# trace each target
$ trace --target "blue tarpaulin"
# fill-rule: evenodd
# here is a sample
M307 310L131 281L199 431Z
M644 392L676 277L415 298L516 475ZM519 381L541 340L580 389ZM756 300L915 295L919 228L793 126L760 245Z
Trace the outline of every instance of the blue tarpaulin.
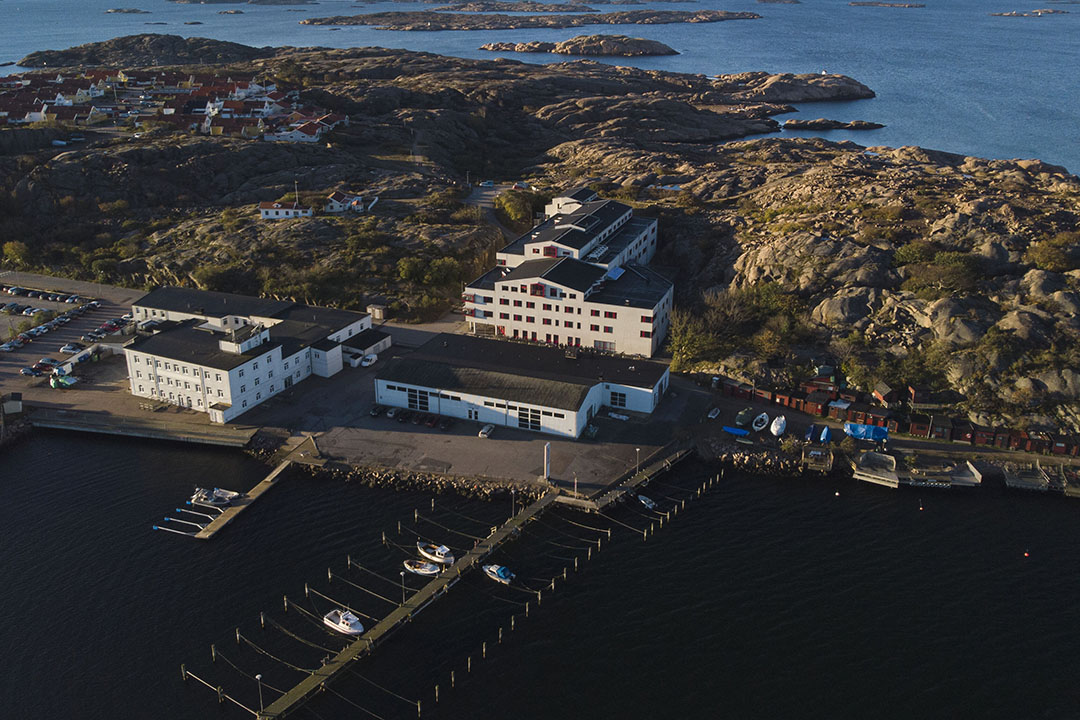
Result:
M739 437L743 437L749 435L749 431L744 429L736 428L728 426L723 426L723 431L735 436Z
M848 423L844 423L844 429L845 433L854 438L875 441L883 441L888 439L888 432L887 428L864 424Z

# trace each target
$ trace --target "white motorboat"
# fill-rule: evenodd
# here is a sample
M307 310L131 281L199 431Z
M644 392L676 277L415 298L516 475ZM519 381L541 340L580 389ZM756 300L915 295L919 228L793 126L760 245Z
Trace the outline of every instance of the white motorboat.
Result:
M417 541L417 549L421 556L437 564L444 565L452 565L455 561L455 557L450 549L444 545L437 545Z
M343 634L353 636L362 634L364 629L358 617L350 611L342 609L336 608L326 614L323 619L324 623L330 628Z
M752 429L759 432L765 429L769 422L769 416L763 412L754 419L752 425Z
M239 492L224 490L220 488L215 488L209 489L197 487L195 492L190 499L190 504L214 507L225 507L231 504L240 494Z
M404 560L404 566L407 571L418 575L427 576L435 576L439 574L440 570L439 566L433 563L414 559Z
M783 415L778 415L773 421L770 427L770 431L775 437L779 437L786 431L786 417Z
M516 576L510 569L505 566L499 565L484 565L482 568L485 574L492 579L504 585L508 585L513 581Z
M638 494L637 498L641 504L645 507L650 510L656 510L658 506L653 500L643 495Z

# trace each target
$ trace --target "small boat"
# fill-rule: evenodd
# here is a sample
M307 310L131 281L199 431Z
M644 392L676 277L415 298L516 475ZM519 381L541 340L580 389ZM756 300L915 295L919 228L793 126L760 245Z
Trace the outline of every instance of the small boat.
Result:
M737 443L748 446L753 446L753 441L746 437L737 437L735 440Z
M765 429L769 422L769 416L763 412L754 419L752 425L752 429L759 432Z
M336 608L325 614L323 620L325 625L334 630L343 634L351 636L359 635L363 633L364 629L358 617L350 611Z
M749 431L741 428L737 428L729 426L723 426L722 429L725 432L734 436L740 437L744 437L749 435Z
M813 441L817 434L817 429L815 424L811 424L807 430L804 436L804 441L809 443Z
M774 437L780 437L786 431L786 417L783 415L778 415L773 421L770 427L770 431Z
M713 407L709 412L707 416L709 420L715 420L719 416L720 412L719 407Z
M740 411L736 416L735 421L736 426L740 427L744 427L750 423L753 415L752 408L746 407Z
M637 498L641 504L645 507L650 510L657 510L657 504L651 499L643 495L638 494Z
M444 565L452 565L455 561L455 557L450 549L444 545L437 545L417 541L417 548L421 556L437 564Z
M231 504L234 499L240 496L239 492L225 490L218 488L207 489L197 487L195 492L191 497L189 501L192 505L197 505L213 507L225 507Z
M516 576L510 569L505 566L499 565L484 565L482 568L486 575L497 582L508 586L512 582Z
M414 559L404 560L404 566L406 570L417 575L428 576L434 576L439 574L440 570L439 566L433 563Z
M829 444L831 440L832 435L831 430L829 426L825 426L821 434L819 439L822 444Z

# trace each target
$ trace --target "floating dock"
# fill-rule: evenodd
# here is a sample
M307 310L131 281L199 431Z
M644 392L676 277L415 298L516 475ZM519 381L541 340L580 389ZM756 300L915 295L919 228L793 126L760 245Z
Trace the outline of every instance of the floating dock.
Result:
M414 594L355 641L255 716L261 720L280 718L297 709L314 693L348 667L349 663L368 652L397 628L449 590L460 578L462 574L480 563L502 543L520 531L522 527L552 504L558 496L558 490L553 489L512 517L450 567Z
M268 476L261 481L244 496L220 512L218 516L193 536L197 539L208 540L212 537L272 487L273 487L283 471L292 464L292 460L285 460L278 465Z

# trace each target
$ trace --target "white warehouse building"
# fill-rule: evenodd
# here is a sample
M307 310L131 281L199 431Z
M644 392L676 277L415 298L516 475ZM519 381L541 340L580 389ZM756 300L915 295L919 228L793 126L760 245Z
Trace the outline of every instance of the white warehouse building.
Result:
M668 366L647 360L622 358L580 350L568 351L461 335L441 334L408 355L392 359L376 376L376 403L498 426L512 427L577 438L603 407L650 414L660 402L669 384Z
M225 423L310 376L330 377L342 369L347 355L377 352L391 345L388 334L372 329L370 315L334 309L313 307L291 302L165 286L134 302L133 314L143 332L124 347L132 394L208 413L213 422Z
M497 266L467 285L463 294L464 311L474 335L515 338L553 345L583 347L624 354L654 356L667 333L673 301L673 283L647 264L655 253L657 242L657 221L634 217L630 207L614 201L598 200L594 191L580 188L553 200L547 208L548 219L497 253Z

